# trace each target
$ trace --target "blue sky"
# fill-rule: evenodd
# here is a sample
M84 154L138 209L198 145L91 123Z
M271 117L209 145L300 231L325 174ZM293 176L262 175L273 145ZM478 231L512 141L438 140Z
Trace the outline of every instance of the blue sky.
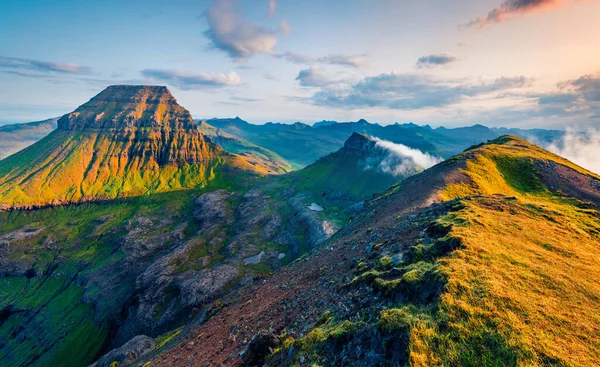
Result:
M110 84L167 84L176 98L198 118L240 116L256 124L270 121L311 123L325 118L351 122L362 118L383 124L412 121L419 124L458 126L480 123L492 126L534 127L595 127L600 122L600 0L493 0L357 1L225 0L209 1L165 0L75 1L3 0L0 5L0 123L32 121L68 113Z

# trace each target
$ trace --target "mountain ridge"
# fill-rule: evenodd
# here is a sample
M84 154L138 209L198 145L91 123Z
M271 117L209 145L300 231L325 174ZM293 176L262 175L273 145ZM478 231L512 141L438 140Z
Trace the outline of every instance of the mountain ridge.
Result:
M587 194L600 199L600 177L517 137L504 136L474 147L400 183L367 203L364 210L319 250L245 290L224 300L227 306L204 324L190 327L188 334L167 350L148 360L159 365L183 366L188 356L193 355L198 363L208 361L229 366L257 363L272 366L295 364L306 365L408 365L412 366L550 364L592 365L598 356L600 322L595 312L600 306L600 283L594 276L599 264L592 259L600 253L600 217L597 204L586 204L580 194L568 195L561 190L573 183L564 178L562 187L552 187L546 176L562 166L581 180L594 182ZM277 344L272 353L248 354L251 348L230 339L233 324L236 340L251 340L267 322ZM202 348L205 344L218 343L228 339L221 349Z

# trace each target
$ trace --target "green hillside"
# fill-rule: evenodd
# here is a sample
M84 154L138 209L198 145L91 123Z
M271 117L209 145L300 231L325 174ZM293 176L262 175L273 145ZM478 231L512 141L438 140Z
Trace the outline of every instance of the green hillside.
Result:
M227 151L244 157L248 162L265 167L273 173L286 173L293 170L292 166L284 159L276 153L252 143L242 138L216 128L203 121L198 125L201 132L215 143Z

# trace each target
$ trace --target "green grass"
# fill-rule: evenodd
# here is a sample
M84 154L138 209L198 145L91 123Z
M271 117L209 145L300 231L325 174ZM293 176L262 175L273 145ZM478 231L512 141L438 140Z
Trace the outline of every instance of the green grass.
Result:
M600 284L597 276L600 266L596 260L600 253L600 221L598 213L576 200L552 194L539 180L534 165L536 160L553 160L568 166L572 164L518 139L505 138L471 150L464 172L472 179L470 183L452 184L443 189L441 196L447 200L469 196L455 211L438 219L433 225L450 228L449 232L429 245L415 244L408 258L415 270L400 272L386 279L386 272L368 272L356 280L371 281L386 294L402 294L401 283L420 285L409 293L422 289L424 275L433 269L444 278L444 286L438 300L428 303L426 308L409 308L415 300L403 296L401 307L385 310L380 315L380 330L410 330L409 352L412 366L591 366L600 359ZM580 168L574 167L581 174L597 177Z

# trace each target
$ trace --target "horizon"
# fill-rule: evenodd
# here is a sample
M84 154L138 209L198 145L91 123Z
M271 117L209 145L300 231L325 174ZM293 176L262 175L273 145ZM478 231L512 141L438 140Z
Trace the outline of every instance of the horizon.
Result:
M413 4L402 4L388 0L375 3L357 0L322 3L314 0L301 3L283 0L247 2L231 0L200 1L180 0L166 5L157 0L147 1L140 12L138 1L76 4L63 0L50 3L34 0L8 3L0 16L0 115L1 124L36 121L70 112L110 84L166 84L180 103L196 117L244 116L252 122L311 123L322 120L353 121L363 118L385 125L407 120L419 125L455 127L479 124L491 127L564 129L574 127L582 130L597 126L600 115L600 72L597 62L600 52L595 46L600 30L594 25L600 14L600 1L566 1L463 0L450 4L437 0Z

